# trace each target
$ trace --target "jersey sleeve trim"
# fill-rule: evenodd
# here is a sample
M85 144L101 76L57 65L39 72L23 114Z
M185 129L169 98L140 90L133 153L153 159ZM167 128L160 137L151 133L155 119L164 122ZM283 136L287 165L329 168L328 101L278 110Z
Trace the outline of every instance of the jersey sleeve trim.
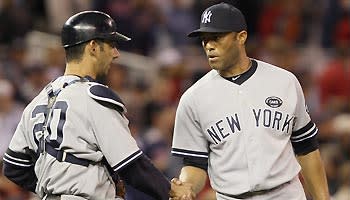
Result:
M116 165L111 168L116 172L122 168L138 158L143 154L141 150L139 150L137 151L126 158L120 162Z
M318 130L315 124L311 120L309 123L302 128L292 133L291 140L291 141L294 151L296 155L304 155L317 149L318 148L318 144L317 137Z
M184 156L183 161L184 166L191 166L200 168L206 171L207 171L208 167L208 158L196 157L185 157Z
M292 133L291 140L293 142L300 142L312 137L316 136L318 129L315 124L311 121L307 124L307 125L300 129Z
M206 152L201 152L188 150L176 148L172 148L171 153L176 156L187 157L187 156L194 157L208 158L208 153Z
M14 165L18 166L19 167L29 167L33 166L32 160L31 157L25 154L12 151L13 150L8 149L4 155L3 160L8 163Z

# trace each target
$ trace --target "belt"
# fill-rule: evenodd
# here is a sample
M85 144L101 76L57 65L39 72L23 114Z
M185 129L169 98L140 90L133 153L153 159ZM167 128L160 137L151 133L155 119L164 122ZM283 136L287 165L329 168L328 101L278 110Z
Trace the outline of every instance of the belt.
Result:
M87 200L84 198L79 196L69 195L48 195L48 194L44 196L43 200Z
M290 181L289 181L269 189L267 189L256 191L250 191L240 194L236 195L226 194L228 193L223 193L218 191L218 193L219 193L225 196L238 199L246 199L254 196L266 194L273 191L283 187L284 186L290 183Z
M60 196L52 195L47 195L42 199L45 200L61 200L61 197Z
M79 158L74 156L73 154L65 152L66 151L61 150L57 150L50 145L46 143L45 146L45 151L49 154L55 158L60 162L67 162L73 164L75 164L87 167L90 164L94 162L88 160Z
M86 200L85 198L77 196L69 195L61 195L63 196L57 195L44 195L46 196L42 199L45 200ZM118 196L114 199L117 200L124 200L124 198Z

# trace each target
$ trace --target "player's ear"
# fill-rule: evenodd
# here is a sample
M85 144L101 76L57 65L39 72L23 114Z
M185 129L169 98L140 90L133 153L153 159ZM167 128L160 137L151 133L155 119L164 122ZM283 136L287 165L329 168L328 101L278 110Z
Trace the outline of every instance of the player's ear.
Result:
M243 31L237 33L236 38L240 44L244 45L247 39L247 31L243 30Z
M86 46L86 50L88 51L90 56L94 56L96 53L97 47L98 49L98 43L94 40L92 40L88 42Z

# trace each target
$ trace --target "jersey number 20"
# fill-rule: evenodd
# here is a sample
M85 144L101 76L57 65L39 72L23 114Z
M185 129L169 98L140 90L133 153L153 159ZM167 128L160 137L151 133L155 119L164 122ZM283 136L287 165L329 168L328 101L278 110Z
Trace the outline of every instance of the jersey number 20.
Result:
M66 114L68 106L67 102L63 101L56 101L52 109L54 109L53 110L48 120L47 129L49 135L46 139L46 142L50 144L50 146L55 147L53 148L58 148L62 142L63 138L63 129L66 119ZM37 117L38 114L44 114L45 117L47 117L46 114L47 105L39 105L34 108L34 109L31 116L32 119ZM36 123L33 128L33 134L35 142L38 146L39 143L35 133L43 131L42 130L44 125L43 121L42 123ZM55 133L57 134L52 134Z

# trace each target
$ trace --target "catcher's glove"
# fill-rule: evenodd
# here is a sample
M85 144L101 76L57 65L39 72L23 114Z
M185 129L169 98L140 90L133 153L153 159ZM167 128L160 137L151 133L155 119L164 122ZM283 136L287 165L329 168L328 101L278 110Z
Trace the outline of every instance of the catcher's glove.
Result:
M119 179L117 183L116 184L116 193L118 194L116 194L118 198L123 199L125 198L125 195L126 191L125 186L122 180Z

